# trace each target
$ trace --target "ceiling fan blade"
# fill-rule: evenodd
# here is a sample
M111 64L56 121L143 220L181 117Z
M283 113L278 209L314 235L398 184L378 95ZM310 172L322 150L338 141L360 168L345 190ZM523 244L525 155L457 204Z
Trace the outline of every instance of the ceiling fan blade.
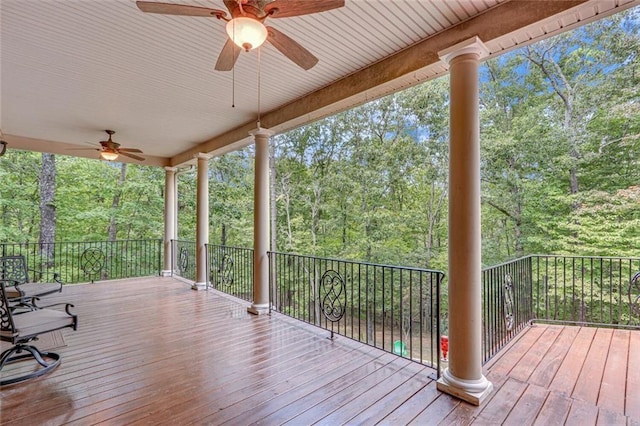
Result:
M265 6L265 13L269 14L272 13L272 18L282 18L317 13L342 7L346 4L344 0L275 0Z
M222 0L229 11L232 17L233 17L234 9L238 8L237 0Z
M241 50L231 39L227 39L227 40L219 56L215 66L215 70L220 71L228 71L233 69L234 65L237 60Z
M143 153L143 151L139 149L135 148L119 148L118 151L121 152L130 152L139 153Z
M139 9L144 12L149 13L176 15L188 16L207 17L222 17L226 16L226 12L221 10L195 6L176 4L162 3L142 1L137 1L136 4Z
M88 147L86 148L68 148L65 150L70 151L74 151L89 150L93 150L100 151L100 149L98 148L92 148Z
M117 154L122 155L127 157L132 158L139 161L144 161L145 159L146 158L137 155L126 152L124 152L120 150Z
M268 34L267 40L277 49L292 61L302 68L308 70L317 64L318 60L312 53L295 41L281 32L272 27L267 26Z

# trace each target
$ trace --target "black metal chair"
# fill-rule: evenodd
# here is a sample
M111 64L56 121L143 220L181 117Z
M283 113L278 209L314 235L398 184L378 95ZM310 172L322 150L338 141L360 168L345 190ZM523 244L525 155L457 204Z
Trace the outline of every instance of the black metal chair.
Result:
M0 340L9 342L14 345L0 354L0 386L12 384L39 377L55 369L60 363L60 357L57 353L49 352L43 352L28 343L34 341L40 335L65 328L77 329L77 316L68 311L74 305L68 304L59 304L65 306L65 312L50 308L54 305L16 314L10 306L5 289L6 280L0 280ZM27 369L17 368L15 373L6 374L2 371L7 365L18 362L25 362L32 358L40 365L35 369Z
M13 303L28 304L28 300L34 297L40 297L60 292L62 291L62 282L57 273L54 273L53 282L36 282L30 281L29 271L38 272L27 267L26 258L22 255L14 255L8 256L0 257L0 279L7 280L6 295L9 301Z

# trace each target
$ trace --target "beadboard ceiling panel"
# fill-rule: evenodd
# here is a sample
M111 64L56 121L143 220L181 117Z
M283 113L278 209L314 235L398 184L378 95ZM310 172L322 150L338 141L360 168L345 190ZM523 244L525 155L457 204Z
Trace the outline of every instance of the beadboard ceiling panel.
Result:
M141 13L133 0L1 0L0 5L0 126L10 148L25 149L98 158L97 151L69 151L69 148L90 147L106 137L103 129L115 129L114 140L125 146L143 149L149 165L179 165L189 162L195 152L220 152L249 143L245 130L256 124L259 113L276 132L285 130L446 73L448 68L440 61L420 63L420 56L433 56L428 40L455 40L455 35L470 29L480 34L484 28L505 26L508 22L481 21L483 16L513 15L528 6L537 11L545 1L501 0L346 0L345 7L322 13L282 19L269 19L267 23L295 39L319 58L319 63L308 72L299 68L268 43L259 51L242 52L233 72L214 71L215 61L226 40L224 22L218 19ZM494 55L638 4L638 0L564 1L557 14L512 30L487 31L498 35L485 42ZM223 0L162 0L168 2L224 9ZM415 61L403 70L402 57ZM379 76L389 68L389 76Z

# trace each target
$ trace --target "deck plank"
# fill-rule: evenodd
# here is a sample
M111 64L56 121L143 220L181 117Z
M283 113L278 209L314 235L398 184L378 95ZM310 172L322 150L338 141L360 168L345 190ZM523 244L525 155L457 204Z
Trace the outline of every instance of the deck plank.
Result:
M548 388L550 384L553 380L580 330L578 327L563 327L562 331L553 344L545 354L535 370L528 379L529 383L546 388Z
M334 368L328 373L305 383L301 386L291 388L286 392L266 398L260 404L254 405L250 413L244 413L239 421L249 424L258 422L264 424L280 424L287 421L329 397L333 392L337 392L350 385L352 381L357 381L388 364L390 359L386 354L369 362L365 362L361 359L357 359L344 368Z
M527 388L527 384L517 380L509 378L504 384L496 393L493 397L482 409L477 419L479 423L494 424L499 424L503 423L516 403L521 397Z
M427 406L427 408L414 418L409 424L414 426L430 424L439 424L458 406L464 403L446 394L440 394L436 399Z
M544 388L530 383L527 388L504 421L504 425L523 426L527 426L533 424L545 401L549 392Z
M541 409L535 418L534 425L539 426L544 426L554 424L564 424L566 418L568 417L571 406L571 399L563 394L555 392L550 392L547 397Z
M322 419L317 424L329 424L362 423L353 418L362 417L368 417L370 423L377 422L388 414L388 411L404 402L415 392L429 383L433 382L433 378L421 366L411 363L385 381L365 391L350 402Z
M528 381L529 377L538 369L538 365L549 350L553 346L555 341L562 331L563 327L559 326L547 326L536 342L531 347L522 357L509 374L509 377L525 382Z
M596 423L597 426L626 426L628 418L620 412L611 411L603 408L599 408Z
M327 392L324 399L291 419L284 424L301 425L311 424L317 421L323 419L327 414L339 409L354 400L364 392L395 375L407 365L397 365L393 366L390 362L387 366L391 368L377 369L359 380L350 381L349 385L335 392ZM393 355L388 356L393 357Z
M597 405L602 408L616 412L625 413L625 400L627 381L627 365L629 349L629 338L630 332L626 330L614 330L606 361L598 398Z
M399 406L394 408L391 412L380 421L380 425L388 425L407 424L426 408L430 407L430 404L438 398L441 394L436 388L436 383L433 382L423 387L409 398L406 402Z
M592 328L582 327L579 331L557 373L549 386L550 390L562 393L568 396L572 394L590 348L597 329Z
M589 351L586 357L583 368L576 383L572 396L574 398L580 399L595 405L597 402L600 389L599 385L603 378L604 370L613 334L613 330L609 329L598 329L595 335Z
M630 333L628 360L626 383L626 395L625 414L630 417L640 422L640 332L636 331Z
M217 424L225 422L247 424L259 421L263 418L268 419L269 417L266 413L274 414L278 417L286 419L312 406L309 401L326 398L326 392L344 386L351 380L357 380L379 370L385 370L391 359L384 355L367 360L360 357L344 366L338 363L329 363L325 369L314 369L313 374L307 374L291 380L287 379L280 388L269 388L260 393L240 398L230 404L220 407L220 411L212 412L202 417L203 422ZM229 399L220 394L221 401L225 402ZM181 422L182 416L174 418L177 422ZM266 420L268 425L272 420ZM252 407L251 411L246 409Z
M545 331L547 327L534 325L527 328L523 331L524 335L519 339L518 343L505 352L500 354L500 358L488 368L488 376L490 375L493 381L505 380L513 369L527 353L530 349Z
M565 426L593 426L596 424L598 415L598 408L594 405L586 401L574 399L568 416L565 422Z

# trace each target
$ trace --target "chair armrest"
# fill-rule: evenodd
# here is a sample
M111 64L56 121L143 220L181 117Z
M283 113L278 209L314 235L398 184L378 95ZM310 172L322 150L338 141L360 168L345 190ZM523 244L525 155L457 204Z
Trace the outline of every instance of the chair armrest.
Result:
M32 274L30 275L33 277L31 281L33 282L37 282L42 280L42 278L46 276L46 273L43 273L43 271L34 269L32 268L28 268L28 272L29 270ZM60 274L57 272L52 272L53 274L53 280L58 283L61 284L65 284L61 281Z
M36 306L35 302L39 299L35 296L32 300L32 306L37 310L44 309L48 309L52 307L60 306L64 306L66 314L74 318L73 329L77 330L78 321L77 316L77 315L72 313L69 309L74 307L76 306L70 303L58 303L45 306Z
M61 306L65 306L65 311L70 315L74 315L68 309L72 308L76 306L70 303L57 303L49 305L43 306L38 306L35 302L41 299L37 297L33 297L31 300L31 305L35 307L37 309L47 309L52 307Z
M18 280L13 279L9 278L2 278L4 279L0 279L0 281L4 282L5 283L14 283L12 284L7 284L10 286L14 286L19 284L22 283ZM6 285L5 286L6 288Z

